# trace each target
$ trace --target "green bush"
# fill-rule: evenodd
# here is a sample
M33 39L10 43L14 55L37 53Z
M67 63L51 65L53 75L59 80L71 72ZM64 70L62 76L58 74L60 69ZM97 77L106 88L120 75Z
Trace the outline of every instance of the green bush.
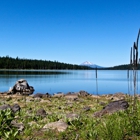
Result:
M0 138L10 140L15 140L18 133L18 130L12 126L11 122L12 122L13 119L14 121L14 113L9 109L5 110L0 110Z

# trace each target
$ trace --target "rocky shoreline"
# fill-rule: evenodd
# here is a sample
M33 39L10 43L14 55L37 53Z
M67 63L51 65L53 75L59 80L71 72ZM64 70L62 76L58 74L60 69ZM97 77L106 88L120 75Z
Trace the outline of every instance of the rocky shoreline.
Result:
M9 109L15 114L15 119L11 121L11 126L17 128L19 132L22 132L28 126L40 126L41 133L42 133L48 129L57 129L58 132L62 132L66 131L69 126L69 120L70 122L78 118L83 114L87 114L93 118L99 118L105 115L115 113L115 112L127 110L128 107L129 109L129 103L127 99L131 96L120 92L112 94L100 95L94 95L89 93L85 91L81 91L73 93L74 92L69 92L65 94L61 92L52 95L48 93L44 94L41 93L31 94L31 91L35 91L33 87L29 86L26 80L22 79L22 80L17 81L15 85L9 91L5 92L0 92L0 110L5 110ZM56 121L46 121L46 119L50 118L55 115L58 119L53 119ZM39 121L32 119L34 120L30 119L35 117L36 118L41 116L41 120ZM22 121L20 121L25 119L26 118L30 118L27 124ZM22 112L23 116L17 114L18 112ZM138 94L136 99L140 100L140 98ZM43 120L43 125L42 123Z
M33 94L35 90L33 86L30 86L26 80L25 79L21 79L17 81L16 81L15 85L9 89L10 90L4 92L0 92L0 95L18 95L25 96L23 95L29 96L33 96L34 98L39 97L39 98L46 97L58 97L58 98L60 97L69 98L73 100L76 100L78 96L82 97L89 96L97 98L104 97L108 99L115 100L120 100L125 98L126 94L120 92L112 94L99 95L91 94L83 90L82 90L78 92L69 92L65 94L66 93L60 92L52 94L46 93L47 94L39 93Z
M4 110L9 108L9 109L15 113L19 111L23 108L25 107L25 103L26 105L30 103L37 102L41 104L44 103L48 104L49 102L50 104L52 99L53 101L53 98L60 100L65 100L67 105L71 107L74 102L83 102L83 100L88 98L93 99L100 100L99 104L102 106L104 106L102 110L93 113L93 117L100 117L104 115L109 113L113 113L120 110L124 110L128 108L129 106L127 101L125 101L125 98L128 96L122 93L118 93L105 95L98 96L100 95L94 95L90 94L85 91L78 91L80 92L72 93L70 92L66 94L62 93L58 93L53 95L51 95L47 93L46 94L38 93L30 95L18 94L19 93L13 94L9 94L9 92L1 92L0 95L0 103L1 103L0 110ZM42 108L41 108L37 110L36 115L39 116L44 117L47 115L46 111ZM67 113L66 116L68 118L73 119L78 117L79 115L76 113L69 113L69 116ZM11 123L20 130L21 130L24 128L22 122L21 125L15 122L13 122ZM91 107L90 106L86 106L82 109L86 111L87 111L91 109ZM112 102L106 105L106 103L102 101L102 99L111 101ZM43 129L48 128L50 124L48 125L43 127ZM12 105L7 104L10 100L12 103ZM61 125L65 125L63 121L63 123L57 122ZM55 123L55 128L57 125L55 121ZM59 130L59 126L58 129L59 131L63 131L64 130ZM61 107L58 108L61 109ZM22 104L20 103L23 102Z

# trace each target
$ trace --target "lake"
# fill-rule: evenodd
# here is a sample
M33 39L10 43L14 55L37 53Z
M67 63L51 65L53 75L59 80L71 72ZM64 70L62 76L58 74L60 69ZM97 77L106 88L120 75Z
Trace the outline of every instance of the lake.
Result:
M133 80L128 81L127 76L127 70L98 70L97 73L97 79L96 76L96 71L94 70L0 70L0 90L1 92L8 91L10 87L14 86L17 80L22 79L28 80L27 81L30 86L33 86L35 90L34 93L47 93L47 92L51 94L59 92L65 92L63 93L72 92L77 92L81 90L84 90L92 94L106 94L120 92L128 93L130 92L134 92L127 89L129 89L134 90L132 89L133 85L132 82L129 82ZM139 78L138 76L138 86L139 84L140 76ZM131 77L132 75L132 71L129 75Z

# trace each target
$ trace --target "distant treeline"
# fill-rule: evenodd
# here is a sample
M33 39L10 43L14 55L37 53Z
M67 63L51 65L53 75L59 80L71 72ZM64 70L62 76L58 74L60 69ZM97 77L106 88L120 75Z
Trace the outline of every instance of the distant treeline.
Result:
M43 60L29 59L17 58L19 57L15 58L14 58L7 56L5 57L0 57L0 69L80 69L78 70L82 69L80 70L87 69L91 69L91 68L83 66L75 65L64 63L59 62L55 61Z
M108 70L129 70L127 69L132 70L132 66L129 64L122 64L124 65L120 65L112 67L106 68ZM140 65L138 65L138 69L140 69Z
M29 59L16 57L17 58L13 58L8 56L2 56L4 57L0 57L0 69L72 69L79 70L90 69L94 69L96 68L92 68L84 66L69 64L56 61L44 60ZM99 68L97 69L108 70L125 70L132 69L130 65L131 64L125 64L121 65L115 66L113 67ZM140 64L138 64L138 68L140 71Z

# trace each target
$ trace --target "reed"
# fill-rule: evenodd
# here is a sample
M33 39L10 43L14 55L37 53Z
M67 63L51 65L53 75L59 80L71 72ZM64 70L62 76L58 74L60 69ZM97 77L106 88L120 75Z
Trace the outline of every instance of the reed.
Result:
M96 93L98 97L98 72L97 66L95 70L96 82ZM97 103L99 103L99 101L97 97Z
M97 68L97 66L95 70L96 78L96 93L98 96L98 80L97 82L98 78L97 80L98 76L97 70L98 72Z

